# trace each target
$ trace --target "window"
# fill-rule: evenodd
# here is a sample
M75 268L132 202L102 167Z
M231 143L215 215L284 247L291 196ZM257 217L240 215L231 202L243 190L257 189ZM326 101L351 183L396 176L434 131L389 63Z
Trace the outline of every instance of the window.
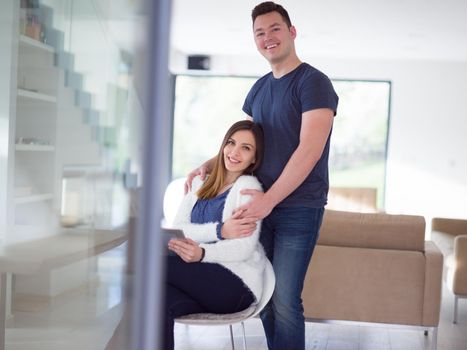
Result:
M349 187L369 187L377 189L377 209L383 209L384 205L386 158L389 118L389 106L391 87L390 81L343 81L332 81L339 98L338 114L334 122L329 164L330 170L330 186Z
M247 93L257 78L215 77L183 76L177 76L175 92L174 129L173 155L172 178L184 177L192 170L217 154L219 146L226 131L234 122L245 118L245 114L242 110L243 103Z
M378 208L383 209L390 94L391 86L387 81L354 81L334 80L333 84L340 98L338 112L334 123L330 157L330 186L355 187L370 187L377 188ZM185 176L192 170L217 153L219 145L227 129L232 123L245 117L242 108L246 95L257 78L245 77L177 76L176 82L172 177L176 178Z

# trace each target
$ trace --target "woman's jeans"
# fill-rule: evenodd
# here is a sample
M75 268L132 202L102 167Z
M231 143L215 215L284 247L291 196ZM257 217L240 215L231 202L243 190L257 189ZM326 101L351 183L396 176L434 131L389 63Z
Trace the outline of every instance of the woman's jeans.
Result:
M255 299L252 293L239 277L219 264L211 263L186 263L179 257L175 255L169 255L167 258L165 301L165 315L164 350L170 350L174 349L174 338L173 333L174 323L174 319L180 316L195 313L205 313L205 312L222 314L238 312L247 308L253 303Z
M263 245L267 255L273 265L276 279L275 290L271 300L260 315L266 335L269 350L305 350L305 323L301 295L305 276L318 236L325 208L287 207L289 208L275 208L268 217L263 220L260 240Z

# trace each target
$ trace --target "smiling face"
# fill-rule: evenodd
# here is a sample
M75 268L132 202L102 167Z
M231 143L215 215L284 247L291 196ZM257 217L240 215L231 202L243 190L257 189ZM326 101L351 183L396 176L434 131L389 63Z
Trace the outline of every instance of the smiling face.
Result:
M256 142L253 133L249 130L239 130L233 134L228 139L223 149L223 157L226 171L236 175L241 175L249 166L255 162L256 146Z
M294 40L296 36L296 31L294 26L288 27L281 15L277 12L273 11L257 17L254 22L253 27L256 47L261 54L272 64L278 64L287 60L295 51L294 44Z

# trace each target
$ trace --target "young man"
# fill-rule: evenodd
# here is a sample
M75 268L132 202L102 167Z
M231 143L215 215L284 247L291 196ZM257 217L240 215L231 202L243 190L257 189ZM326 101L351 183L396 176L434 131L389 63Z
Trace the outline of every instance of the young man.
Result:
M247 227L256 220L264 218L260 238L268 257L273 264L276 277L276 288L271 301L261 314L269 350L305 350L305 327L301 295L305 275L317 240L327 198L328 186L328 162L330 135L337 108L338 98L328 77L308 64L301 62L296 53L294 43L297 33L286 10L281 6L272 2L263 2L255 7L252 12L254 38L258 50L270 64L272 71L258 80L247 95L243 109L248 116L262 125L264 131L265 147L264 159L256 174L264 186L265 193L253 190L245 190L241 193L252 195L252 201L239 208L243 213L238 215L239 227ZM210 160L188 175L187 185L191 184L192 177L209 173L212 165ZM226 238L220 226L218 231L221 237Z

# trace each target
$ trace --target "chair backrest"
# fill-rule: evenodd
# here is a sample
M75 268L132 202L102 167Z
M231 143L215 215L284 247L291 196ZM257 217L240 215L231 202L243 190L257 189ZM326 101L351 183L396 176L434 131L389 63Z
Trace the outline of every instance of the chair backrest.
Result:
M257 305L255 310L253 314L251 314L248 318L254 317L262 311L262 310L267 304L271 298L274 291L275 285L275 276L272 265L268 259L266 259L266 265L263 273L264 275L264 285L261 299Z
M184 196L184 184L187 178L179 178L172 181L167 187L165 191L163 202L164 222L163 226L168 227L172 227L173 221L176 215Z

